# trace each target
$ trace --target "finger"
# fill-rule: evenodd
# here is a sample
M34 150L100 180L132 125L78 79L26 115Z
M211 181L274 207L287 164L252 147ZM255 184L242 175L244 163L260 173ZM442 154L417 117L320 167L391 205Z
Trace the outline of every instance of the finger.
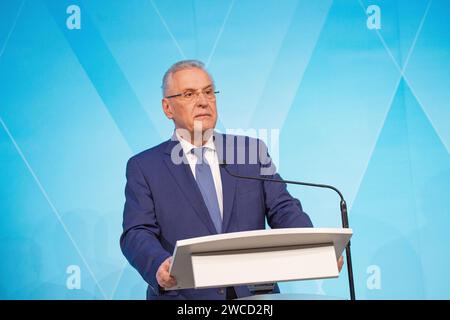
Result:
M168 273L161 268L160 271L159 269L156 276L158 284L163 287L166 287L166 285L168 278Z
M171 286L169 282L165 279L159 279L158 282L159 285L164 288L167 288Z
M174 278L170 276L168 277L162 281L164 289L165 288L169 288L175 286L177 282L176 282L175 278Z
M162 265L165 270L169 270L172 263L172 257L167 258L165 261L164 261Z
M165 288L171 287L175 285L176 283L175 279L171 276L169 272L172 259L172 257L168 257L160 266L157 271L156 276L158 284L162 287Z
M168 286L169 288L175 286L177 283L175 279L176 278L171 277L171 278L168 282Z
M170 277L169 273L165 272L162 276L162 281L166 282L166 283L170 281L171 279L171 275Z
M169 284L176 283L176 281L174 277L172 276L167 272L163 272L161 275L161 279L164 283Z
M169 260L165 260L162 265L164 269L169 269L170 265L170 261Z
M343 257L341 256L338 261L338 266L339 272L341 271L344 263Z

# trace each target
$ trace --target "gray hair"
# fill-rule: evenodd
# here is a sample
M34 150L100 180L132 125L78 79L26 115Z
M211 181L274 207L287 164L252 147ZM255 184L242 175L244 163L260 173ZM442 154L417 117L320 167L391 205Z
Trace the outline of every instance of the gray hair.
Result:
M198 60L183 60L175 63L166 71L163 77L162 84L162 91L163 97L165 97L168 83L170 77L175 73L180 70L196 68L202 70L206 73L207 73L211 80L214 87L214 81L211 75L206 69L204 63Z

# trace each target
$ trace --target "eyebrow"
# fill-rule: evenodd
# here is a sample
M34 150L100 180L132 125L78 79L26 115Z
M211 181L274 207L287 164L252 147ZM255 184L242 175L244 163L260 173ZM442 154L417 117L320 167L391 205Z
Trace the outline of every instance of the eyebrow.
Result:
M195 91L199 89L189 88L185 88L187 89L182 89L181 91L187 91L191 90L189 91ZM210 87L213 87L213 84L210 84L201 89L202 90L204 90Z

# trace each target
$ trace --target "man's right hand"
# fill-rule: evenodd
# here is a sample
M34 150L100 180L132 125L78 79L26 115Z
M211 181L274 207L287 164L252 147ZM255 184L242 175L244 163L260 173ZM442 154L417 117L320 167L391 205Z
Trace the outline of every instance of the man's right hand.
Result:
M166 289L175 286L177 282L176 282L175 278L170 275L169 272L170 266L172 262L172 257L169 257L161 264L156 273L156 278L158 283L161 287Z

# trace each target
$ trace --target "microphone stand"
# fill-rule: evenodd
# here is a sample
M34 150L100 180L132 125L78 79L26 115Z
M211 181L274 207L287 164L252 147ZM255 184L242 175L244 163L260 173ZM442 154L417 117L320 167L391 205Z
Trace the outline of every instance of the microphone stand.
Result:
M307 186L321 188L325 188L330 189L334 191L339 195L340 199L340 206L342 226L344 228L349 228L347 207L346 202L342 194L338 189L331 185L311 183L297 181L278 179L248 176L244 176L232 173L228 170L226 162L219 165L230 175L237 178L264 181L268 181L273 182L290 184ZM350 299L355 301L355 294L353 273L351 256L350 241L349 241L345 249L347 261L348 278L349 282Z

